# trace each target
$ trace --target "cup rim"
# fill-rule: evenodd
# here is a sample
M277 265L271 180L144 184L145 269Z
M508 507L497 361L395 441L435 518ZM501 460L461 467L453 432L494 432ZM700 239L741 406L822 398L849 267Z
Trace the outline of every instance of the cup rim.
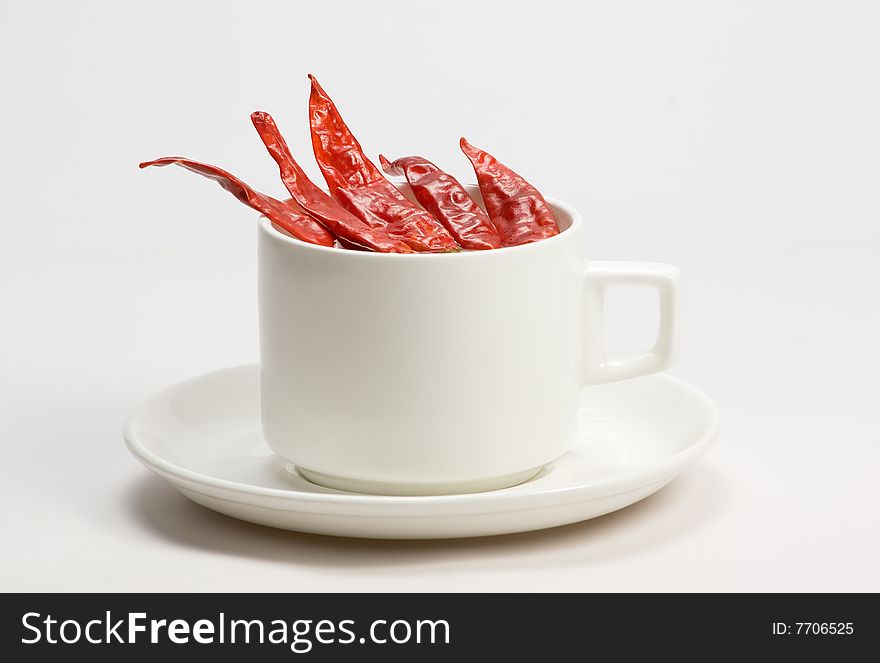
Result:
M569 225L555 236L531 243L488 250L463 251L443 253L415 252L406 254L400 253L352 250L334 246L330 247L305 242L276 229L272 221L262 214L259 219L259 227L272 239L294 245L302 249L368 260L452 260L473 259L477 256L496 256L535 250L539 247L547 248L564 241L583 225L582 216L575 207L561 200L548 196L544 196L545 201L552 207L568 216L570 220ZM479 192L477 185L468 183L464 185L468 190Z

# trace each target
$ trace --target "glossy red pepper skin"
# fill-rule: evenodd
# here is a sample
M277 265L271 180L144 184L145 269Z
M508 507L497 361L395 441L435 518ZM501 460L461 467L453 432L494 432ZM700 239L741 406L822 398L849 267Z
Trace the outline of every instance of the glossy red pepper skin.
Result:
M314 77L310 75L311 89L309 105L312 142L315 156L332 196L351 212L368 224L382 224L387 233L419 252L438 252L457 251L458 247L453 237L433 216L410 201L397 189L365 155L360 145L347 126L332 101Z
M488 216L470 196L461 184L451 175L443 171L431 162L419 156L403 157L391 162L380 154L380 162L383 170L390 175L405 176L418 202L438 220L451 233L458 244L466 250L488 250L502 247L499 234Z
M538 241L559 234L558 222L549 206L539 191L517 174L486 152L468 143L465 139L461 138L460 143L461 149L473 165L488 214L498 231L504 246L513 246Z
M278 200L256 191L235 176L217 167L180 157L165 157L156 160L140 163L138 167L177 165L215 181L223 188L234 195L239 201L264 215L293 236L305 242L330 247L334 246L334 236L325 228L305 213L297 209L292 205Z
M279 167L281 178L293 199L311 215L332 231L345 246L381 252L412 253L413 251L407 244L393 237L384 230L381 223L370 224L355 216L310 180L294 158L274 120L268 113L258 111L251 114L251 119L266 148Z

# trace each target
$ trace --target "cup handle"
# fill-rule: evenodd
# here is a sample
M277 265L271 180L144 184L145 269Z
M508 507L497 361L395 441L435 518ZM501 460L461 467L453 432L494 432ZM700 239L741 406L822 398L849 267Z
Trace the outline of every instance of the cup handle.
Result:
M587 282L587 298L585 326L587 345L585 351L584 380L586 384L598 384L636 377L664 370L672 364L676 342L676 317L678 269L672 266L660 263L597 261L587 263L585 271ZM604 309L605 293L608 288L617 285L629 285L650 286L657 290L660 308L659 327L655 343L650 351L645 354L628 359L616 360L609 359L605 351L604 332Z

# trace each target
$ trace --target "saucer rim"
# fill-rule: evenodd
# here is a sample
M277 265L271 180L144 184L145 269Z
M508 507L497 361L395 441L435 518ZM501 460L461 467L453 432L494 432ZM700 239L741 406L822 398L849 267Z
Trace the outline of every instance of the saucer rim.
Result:
M438 495L397 496L353 493L315 493L292 489L273 488L219 478L189 469L171 462L151 451L137 437L138 422L154 402L166 398L169 393L196 382L218 377L222 374L251 369L259 370L259 363L251 362L206 372L172 384L146 398L129 414L123 429L123 439L130 453L149 469L169 480L173 477L189 484L234 493L273 498L296 503L387 506L461 504L478 500L482 503L496 503L508 510L513 506L509 503L540 496L564 498L568 502L587 497L592 490L600 490L603 497L630 491L635 484L644 485L669 477L674 477L680 469L703 454L716 437L720 428L720 412L718 407L706 393L681 378L664 373L658 373L633 380L655 379L667 382L687 392L700 403L709 416L708 427L695 442L658 462L620 474L611 479L509 493L507 488L493 491Z

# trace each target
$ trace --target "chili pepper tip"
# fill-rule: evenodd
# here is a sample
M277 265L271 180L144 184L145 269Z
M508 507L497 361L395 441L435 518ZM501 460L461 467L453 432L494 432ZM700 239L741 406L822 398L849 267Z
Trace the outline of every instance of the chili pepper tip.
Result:
M381 153L379 156L380 164L384 172L389 175L398 176L403 175L403 169L398 166L396 166L383 155Z
M465 154L469 157L476 155L477 149L471 144L463 137L461 137L459 143L460 147Z

